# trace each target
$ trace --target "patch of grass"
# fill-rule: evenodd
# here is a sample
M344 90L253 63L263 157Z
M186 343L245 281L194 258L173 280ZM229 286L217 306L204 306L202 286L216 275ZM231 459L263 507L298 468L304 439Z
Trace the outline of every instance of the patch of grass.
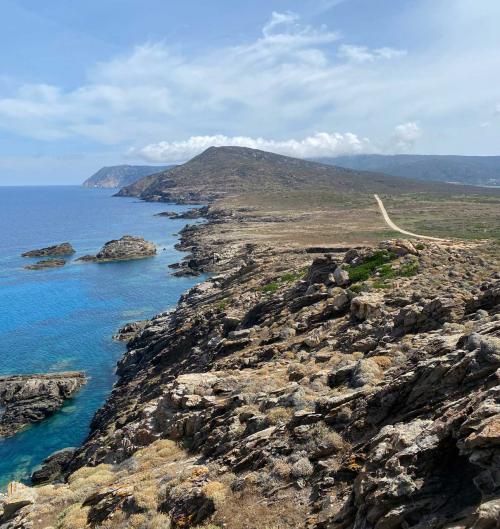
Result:
M398 272L398 275L402 277L410 277L416 275L418 271L419 265L418 260L417 262L416 260L409 263L402 265Z
M365 290L366 290L366 285L363 283L360 283L352 285L349 288L349 290L355 293L360 293Z
M279 285L278 282L274 281L275 282L271 282L261 287L262 292L267 293L274 293L279 289Z
M423 243L417 243L415 246L416 249L418 250L422 250L426 247L425 246Z
M396 255L384 250L376 252L362 263L358 265L347 268L351 282L355 283L368 280L378 268L387 263L395 259Z
M374 289L389 289L391 286L391 284L386 282L387 281L379 280L375 280L372 285Z
M390 263L387 263L377 268L376 272L378 273L380 278L383 279L388 279L396 277L397 273L397 271L393 269Z
M294 282L297 280L302 278L307 271L307 266L306 268L297 272L289 272L285 274L276 280L269 283L261 287L261 291L265 293L273 293L277 291L282 285Z
M226 309L228 304L228 300L226 299L222 299L224 300L219 301L217 305L217 307L220 311L224 311Z
M289 272L291 273L287 273L281 277L279 281L283 283L288 283L293 282L303 277L303 273L299 272L295 273L293 272Z

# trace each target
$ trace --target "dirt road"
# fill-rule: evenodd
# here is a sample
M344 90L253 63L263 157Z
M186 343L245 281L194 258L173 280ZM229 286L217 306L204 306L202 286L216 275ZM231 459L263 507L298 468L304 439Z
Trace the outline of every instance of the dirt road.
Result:
M403 234L418 238L437 241L447 241L447 239L440 238L429 236L416 234L402 229L395 224L390 218L386 210L382 201L377 194L373 194L378 204L380 210L386 223L390 228Z

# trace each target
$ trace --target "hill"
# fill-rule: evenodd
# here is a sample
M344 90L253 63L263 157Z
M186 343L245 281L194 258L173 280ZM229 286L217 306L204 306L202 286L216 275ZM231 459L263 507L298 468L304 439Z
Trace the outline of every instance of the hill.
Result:
M158 172L167 170L175 166L145 166L123 165L103 167L93 175L83 182L82 186L89 188L120 188L131 184L147 176Z
M331 158L320 158L315 161L357 170L382 172L391 175L427 181L441 181L473 185L492 186L500 186L500 156L464 156L442 155L354 155Z
M288 157L259 150L240 147L211 147L188 162L173 169L149 176L121 190L117 196L136 196L148 200L193 202L246 192L266 192L320 189L334 190L339 193L361 192L363 193L450 192L451 188L448 184L433 182L422 182L385 174L356 170ZM453 192L458 191L453 185Z

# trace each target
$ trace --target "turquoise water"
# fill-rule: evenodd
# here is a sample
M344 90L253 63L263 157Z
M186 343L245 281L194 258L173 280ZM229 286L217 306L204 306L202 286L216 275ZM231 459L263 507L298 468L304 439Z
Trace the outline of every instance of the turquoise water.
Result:
M113 198L113 190L86 189L75 187L0 187L0 374L11 374L75 370L84 370L90 377L88 384L54 416L8 439L0 439L0 487L14 479L26 479L36 465L55 450L80 444L86 435L91 418L110 392L114 379L115 364L125 349L125 345L111 341L112 334L124 323L149 317L174 305L181 293L197 282L192 278L175 278L169 275L168 264L178 261L183 256L173 248L178 239L175 235L187 222L153 215L166 209L180 211L187 207L141 202L131 198ZM89 253L95 253L106 241L127 234L141 236L158 244L158 257L144 260L103 264L75 263L74 258ZM25 271L22 266L37 259L24 259L19 256L24 251L57 243L71 241L77 253L64 268L41 271Z

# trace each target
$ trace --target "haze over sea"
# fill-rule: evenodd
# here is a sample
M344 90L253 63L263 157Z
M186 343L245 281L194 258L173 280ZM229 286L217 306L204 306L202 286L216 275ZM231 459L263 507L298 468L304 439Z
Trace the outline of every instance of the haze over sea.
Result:
M166 209L180 211L188 207L141 202L136 199L111 197L115 190L85 189L74 186L55 187L0 187L0 375L78 370L84 370L89 377L88 384L54 416L8 439L0 439L0 487L14 479L26 479L36 465L56 450L80 444L86 436L92 416L113 388L115 364L126 347L112 340L113 333L124 323L147 318L174 305L182 292L198 282L191 278L176 278L169 275L168 264L178 261L183 256L173 248L178 239L175 235L187 222L153 215ZM152 259L102 264L75 263L77 256L95 252L107 241L126 234L141 236L158 244L158 255ZM38 271L25 271L22 266L37 260L21 258L21 252L67 241L74 246L76 253L63 268Z

